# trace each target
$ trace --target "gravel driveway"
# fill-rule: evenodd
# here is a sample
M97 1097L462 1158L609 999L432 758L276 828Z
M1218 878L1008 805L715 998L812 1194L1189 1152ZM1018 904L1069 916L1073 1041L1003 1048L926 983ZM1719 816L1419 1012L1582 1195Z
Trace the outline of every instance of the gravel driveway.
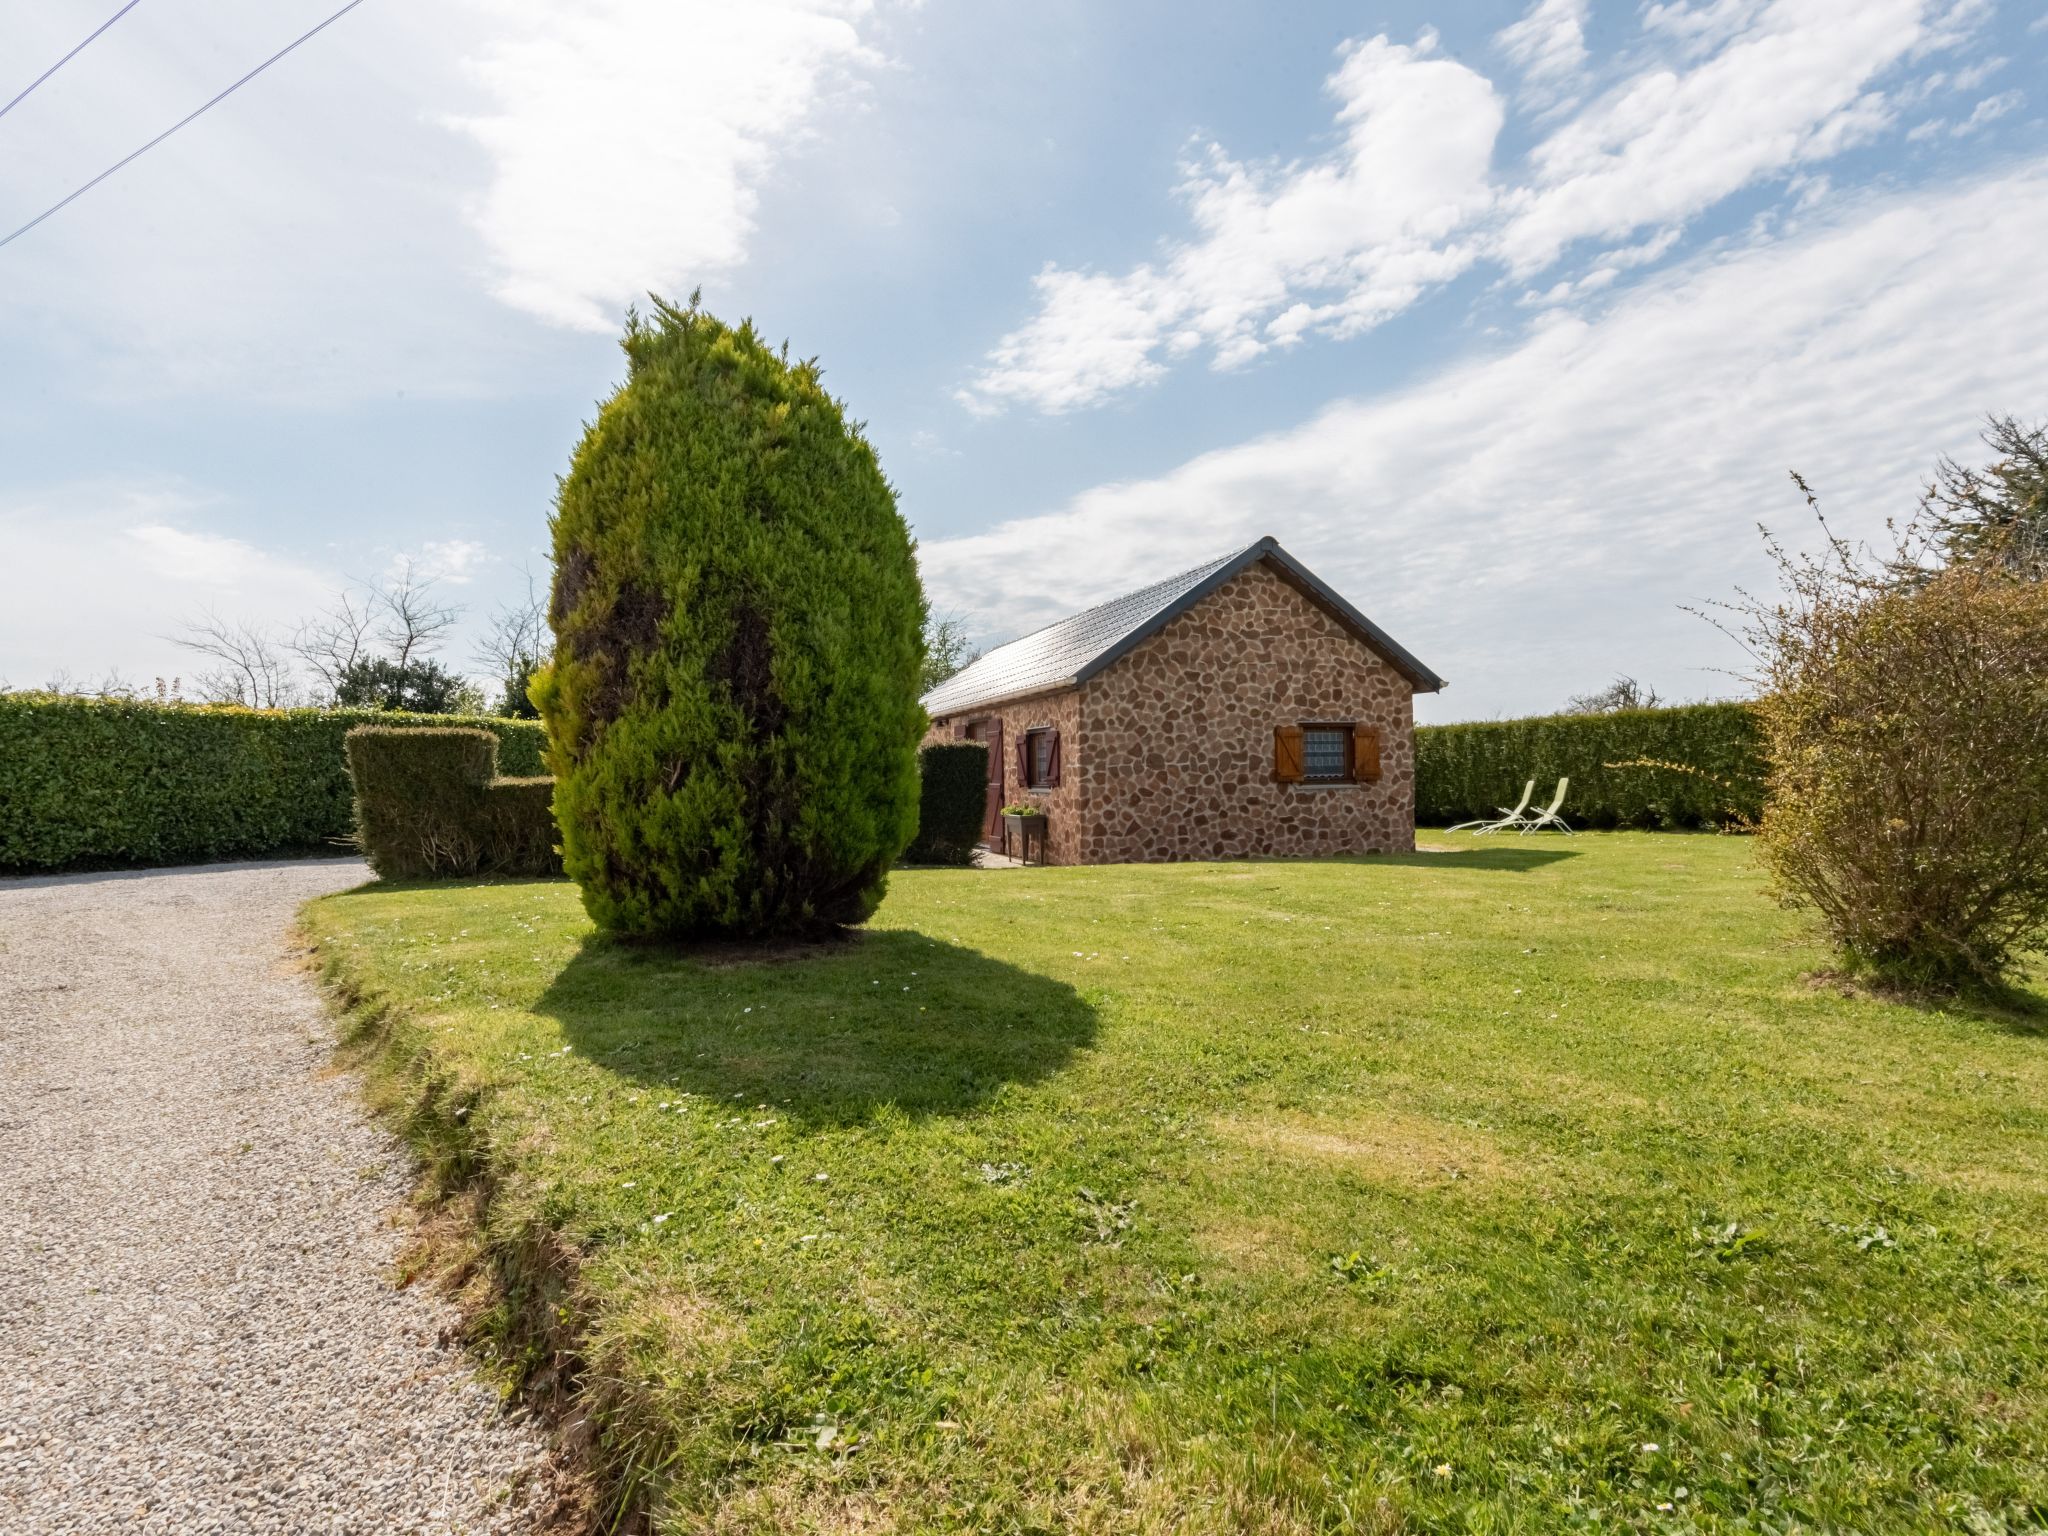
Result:
M537 1428L506 1417L441 1336L453 1314L435 1297L392 1289L388 1271L403 1238L390 1219L409 1186L404 1159L390 1137L365 1122L347 1081L327 1073L330 1027L313 987L285 961L285 930L302 900L367 878L356 861L316 860L0 882L0 1529L12 1536L65 1532L502 1532L528 1529L545 1459Z

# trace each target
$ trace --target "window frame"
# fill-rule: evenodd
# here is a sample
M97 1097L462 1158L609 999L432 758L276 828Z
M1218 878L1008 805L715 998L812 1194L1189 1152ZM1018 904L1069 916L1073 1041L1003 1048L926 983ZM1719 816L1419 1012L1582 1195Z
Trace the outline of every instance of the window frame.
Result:
M1334 787L1357 783L1353 745L1357 722L1342 722L1321 720L1305 721L1296 722L1302 734L1301 777L1299 784L1306 787ZM1309 770L1309 737L1315 733L1333 733L1338 736L1341 755L1341 768L1336 776L1314 775Z
M1035 792L1049 792L1054 787L1050 779L1050 763L1052 740L1055 728L1051 726L1029 727L1024 733L1026 771L1023 789Z

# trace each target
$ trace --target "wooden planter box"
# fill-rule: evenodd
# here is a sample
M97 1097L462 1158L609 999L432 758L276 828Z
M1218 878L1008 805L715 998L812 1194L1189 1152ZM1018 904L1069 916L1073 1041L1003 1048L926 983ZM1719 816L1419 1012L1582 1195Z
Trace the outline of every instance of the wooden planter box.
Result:
M1014 815L1006 812L1002 815L1005 831L1005 853L1029 864L1032 843L1036 841L1040 864L1046 863L1046 829L1048 818L1043 815ZM1012 852L1012 838L1014 834L1016 852Z

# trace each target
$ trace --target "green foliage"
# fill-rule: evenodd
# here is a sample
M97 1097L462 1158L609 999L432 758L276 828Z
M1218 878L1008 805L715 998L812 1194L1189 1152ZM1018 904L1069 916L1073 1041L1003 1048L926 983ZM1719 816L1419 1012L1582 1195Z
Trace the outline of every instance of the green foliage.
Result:
M1816 911L1850 969L1935 992L2002 984L2027 952L2048 943L2048 623L2048 586L1996 566L1957 566L1910 587L1830 561L1792 568L1793 599L1760 612L1753 648L1768 664L1770 685L1758 707L1770 763L1770 800L1760 829L1762 853L1783 898Z
M424 878L475 874L542 875L559 873L551 808L553 779L542 777L508 779L497 776L498 737L481 728L431 728L360 725L349 731L344 745L355 794L356 842L375 871L383 878Z
M822 387L818 367L769 350L750 326L727 327L693 306L631 319L624 341L629 379L600 409L563 483L554 520L553 663L534 680L532 694L548 726L565 862L600 925L624 933L762 935L863 921L879 902L888 870L915 833L919 791L916 746L926 723L917 702L924 606L908 531L871 448Z
M980 652L973 644L964 623L958 617L929 615L924 624L925 659L921 670L919 686L920 697L979 658Z
M345 734L360 723L448 725L449 718L315 710L267 711L16 693L0 695L0 869L16 872L194 862L321 848L349 839L353 822L352 797L343 748ZM496 720L480 723L500 737L502 765L520 775L540 771L543 734L534 724Z
M1560 776L1572 779L1563 815L1576 826L1681 829L1753 820L1761 810L1761 773L1757 727L1751 705L1724 703L1424 727L1415 730L1417 824L1440 825L1487 817L1517 802L1527 779L1537 779L1540 803L1545 803Z
M306 909L323 965L357 1006L380 1095L429 1161L455 1170L483 1274L568 1287L531 1333L497 1334L493 1359L541 1374L616 1478L636 1479L667 1530L762 1536L857 1526L929 1536L988 1532L1224 1536L2039 1533L2048 1504L2047 1054L2037 1018L1918 1008L1801 981L1827 954L1758 891L1755 839L1619 833L1550 840L1451 838L1453 852L1373 859L899 873L863 940L714 965L597 935L566 883L357 890Z
M530 696L530 688L542 664L530 654L513 657L510 669L502 682L502 694L495 713L508 718L537 719L539 713Z
M380 710L424 714L452 714L469 704L474 713L473 686L427 657L405 661L382 657L367 657L348 664L338 672L335 687L336 708Z
M1915 528L1923 547L1913 552L1917 557L1894 562L1894 570L1915 582L1926 578L1924 555L1931 555L1937 564L1997 569L2031 580L2048 579L2048 422L2029 427L2010 415L1989 419L1981 438L1994 457L1981 469L1944 457L1923 497Z
M918 833L903 858L913 864L968 865L981 838L986 820L988 776L987 746L979 742L938 742L923 747L919 754L921 791Z

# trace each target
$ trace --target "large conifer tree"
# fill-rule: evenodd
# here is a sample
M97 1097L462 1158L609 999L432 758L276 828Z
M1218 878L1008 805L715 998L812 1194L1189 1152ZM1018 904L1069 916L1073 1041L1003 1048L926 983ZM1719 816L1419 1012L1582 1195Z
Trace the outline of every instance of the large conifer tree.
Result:
M629 376L590 425L561 488L553 524L555 657L531 689L547 728L566 867L599 925L631 934L769 936L863 921L880 902L887 870L915 833L923 603L910 535L871 447L821 385L818 367L764 346L750 323L731 329L693 301L687 309L658 303L652 317L632 316L623 341Z

